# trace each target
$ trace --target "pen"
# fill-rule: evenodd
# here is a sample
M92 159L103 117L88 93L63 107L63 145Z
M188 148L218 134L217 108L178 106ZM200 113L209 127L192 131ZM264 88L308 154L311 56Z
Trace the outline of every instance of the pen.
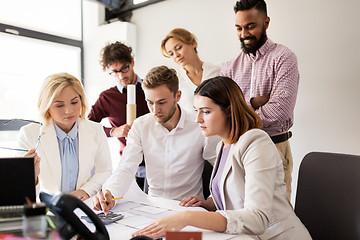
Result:
M23 149L12 148L4 147L0 147L1 149L12 150L19 151L23 151L27 152L29 150Z
M123 198L124 197L119 197L117 198L112 198L111 200L113 201L118 200ZM108 201L104 200L102 201L105 203Z

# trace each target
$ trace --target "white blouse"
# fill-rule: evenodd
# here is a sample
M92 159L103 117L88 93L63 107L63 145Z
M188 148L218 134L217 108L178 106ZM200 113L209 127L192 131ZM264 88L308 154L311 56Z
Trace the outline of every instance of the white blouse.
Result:
M179 89L180 89L182 93L181 98L179 102L179 105L183 108L189 111L194 112L193 102L194 96L194 92L197 87L190 79L187 75L185 70L182 69L181 71L178 71L179 83ZM213 64L205 62L204 62L202 67L203 69L203 74L201 82L210 78L214 77L219 76L222 65L220 64Z

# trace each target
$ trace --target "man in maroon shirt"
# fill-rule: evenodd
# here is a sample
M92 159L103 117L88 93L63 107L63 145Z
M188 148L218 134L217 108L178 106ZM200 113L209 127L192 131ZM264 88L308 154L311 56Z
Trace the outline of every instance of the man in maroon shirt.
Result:
M102 54L101 64L104 71L108 71L109 74L115 78L117 82L116 86L110 88L102 92L94 105L93 105L89 114L89 119L96 122L100 122L104 118L108 118L112 128L104 127L104 129L108 137L117 137L120 143L120 157L126 144L126 138L131 126L126 123L127 86L131 84L136 86L136 93L137 117L145 114L149 112L146 103L144 93L141 87L142 80L134 73L134 59L132 56L132 48L120 42L117 42L106 45L102 50ZM145 174L144 162L140 164L137 174L137 181L140 187L143 189Z

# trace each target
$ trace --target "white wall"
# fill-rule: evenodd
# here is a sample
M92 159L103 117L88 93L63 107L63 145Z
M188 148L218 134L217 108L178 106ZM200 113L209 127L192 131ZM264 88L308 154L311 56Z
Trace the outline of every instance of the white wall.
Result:
M295 113L295 123L292 129L294 137L290 140L294 159L293 184L293 203L295 195L298 167L305 154L311 151L323 151L347 153L360 155L360 108L358 104L360 100L360 66L358 58L360 54L360 32L357 19L360 8L360 0L348 0L340 2L333 0L268 0L268 13L271 19L268 35L273 41L286 45L297 55L301 77ZM172 28L181 27L188 29L198 37L200 58L205 61L222 62L231 59L240 52L240 44L235 33L233 7L235 0L167 0L135 11L131 20L136 26L137 32L137 49L135 69L138 74L143 77L150 68L162 64L178 67L160 54L160 42Z

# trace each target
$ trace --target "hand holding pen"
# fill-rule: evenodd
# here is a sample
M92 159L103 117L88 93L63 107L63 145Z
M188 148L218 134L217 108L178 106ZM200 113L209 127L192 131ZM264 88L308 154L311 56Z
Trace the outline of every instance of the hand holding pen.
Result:
M104 190L106 191L99 191L94 197L92 201L93 209L96 210L101 211L101 210L107 215L109 214L109 210L113 208L115 204L115 200L117 200L114 198L109 190Z

